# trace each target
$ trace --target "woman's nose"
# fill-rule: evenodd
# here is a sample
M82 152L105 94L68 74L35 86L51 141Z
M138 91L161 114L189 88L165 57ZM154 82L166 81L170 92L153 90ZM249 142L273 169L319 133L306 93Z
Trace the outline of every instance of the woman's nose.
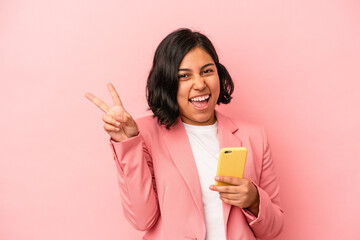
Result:
M200 75L196 75L194 82L194 89L199 90L204 90L202 89L206 88L206 84L202 76Z

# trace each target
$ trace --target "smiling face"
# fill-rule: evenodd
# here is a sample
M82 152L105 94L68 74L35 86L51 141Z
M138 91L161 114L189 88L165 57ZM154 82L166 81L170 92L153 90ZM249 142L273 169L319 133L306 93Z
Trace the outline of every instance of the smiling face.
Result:
M177 96L177 102L179 107L180 117L183 122L192 125L210 125L216 122L214 111L220 92L220 82L216 66L211 56L206 51L199 47L195 47L186 54L179 66L178 77L179 75L179 82Z

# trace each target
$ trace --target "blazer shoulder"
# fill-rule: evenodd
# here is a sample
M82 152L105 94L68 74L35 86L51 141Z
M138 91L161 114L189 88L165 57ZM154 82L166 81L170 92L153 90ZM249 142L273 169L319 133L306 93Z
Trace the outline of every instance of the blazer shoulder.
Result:
M237 132L234 134L238 134L239 137L243 139L247 139L254 144L252 145L254 146L260 146L263 150L265 146L267 141L267 137L263 126L258 124L251 123L243 121L236 121L237 126L239 127Z
M247 139L261 143L266 139L266 135L263 126L261 125L238 119L230 118L231 117L222 116L226 118L227 118L227 124L232 125L231 129L235 129L237 130L233 133L238 136L242 139Z
M135 120L138 125L140 126L145 125L149 125L149 124L151 125L154 121L156 124L156 119L152 116L154 115L148 115L146 116L145 116L138 118Z
M159 125L156 118L153 117L153 115L149 115L136 119L135 121L138 127L139 131L144 137L158 134L160 126Z
M239 130L239 131L244 132L250 134L252 134L257 133L257 134L263 130L263 126L254 123L248 122L241 120L236 120L234 121L237 126L238 126Z
M258 135L260 132L262 135L263 129L264 128L260 125L249 122L242 120L233 118L225 115L221 113L217 112L217 115L222 122L226 125L231 126L230 130L231 129L237 129L237 131L236 132L241 134L244 135Z

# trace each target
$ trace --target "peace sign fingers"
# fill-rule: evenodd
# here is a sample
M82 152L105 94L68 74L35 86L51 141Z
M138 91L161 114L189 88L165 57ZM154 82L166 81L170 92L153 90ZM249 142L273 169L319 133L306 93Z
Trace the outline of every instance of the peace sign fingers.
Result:
M103 112L107 113L110 109L110 108L107 104L106 105L103 101L92 94L88 92L85 95L86 98L88 99L101 109Z
M111 108L103 101L92 94L88 92L84 96L91 101L105 113L103 116L104 128L109 135L110 135L112 139L119 142L124 140L138 135L139 133L136 123L129 113L127 113L123 106L119 96L113 84L109 83L108 82L107 87L111 95L114 104Z

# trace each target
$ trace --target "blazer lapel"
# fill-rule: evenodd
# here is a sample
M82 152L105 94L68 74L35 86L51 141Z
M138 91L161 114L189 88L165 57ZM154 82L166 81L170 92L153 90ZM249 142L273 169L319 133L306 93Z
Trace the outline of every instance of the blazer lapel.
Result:
M219 148L221 149L227 147L243 147L242 142L239 138L235 136L235 133L238 129L238 127L228 118L216 111L215 112L218 123L218 128ZM223 202L223 211L224 223L226 227L229 215L231 209L231 205Z
M191 147L184 127L179 117L176 123L168 130L164 127L160 128L162 129L164 139L170 154L176 166L180 172L184 179L189 189L200 214L204 220L204 224L205 222L204 211L202 201L202 197L199 177L196 164L193 156Z

